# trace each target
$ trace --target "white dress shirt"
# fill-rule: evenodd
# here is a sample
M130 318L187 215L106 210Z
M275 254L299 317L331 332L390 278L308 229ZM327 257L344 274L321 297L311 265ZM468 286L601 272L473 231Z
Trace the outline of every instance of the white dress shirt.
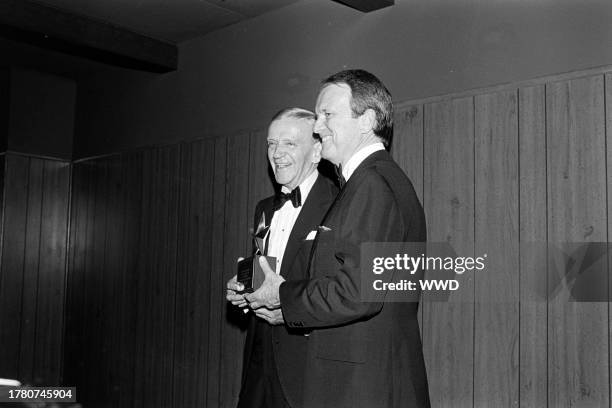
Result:
M316 181L318 176L318 171L315 170L299 185L301 197L301 206L294 208L291 200L287 200L279 210L275 211L270 224L268 246L267 251L267 255L276 257L276 273L280 273L280 270L285 249L290 235L294 225L307 198L309 193ZM282 190L285 194L291 191L283 186Z
M347 182L358 166L369 156L375 152L381 150L385 150L383 143L379 142L364 147L356 152L347 162L345 166L342 166L342 174Z

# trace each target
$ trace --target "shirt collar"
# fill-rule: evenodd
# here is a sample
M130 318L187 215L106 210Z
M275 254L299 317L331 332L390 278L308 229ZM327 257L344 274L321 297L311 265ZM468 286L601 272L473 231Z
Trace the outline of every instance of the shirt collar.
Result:
M316 181L318 174L318 170L315 169L310 175L305 178L299 186L300 190L302 205L305 201L309 193ZM292 192L287 187L283 186L281 188L281 192L287 193Z
M342 166L342 174L347 182L356 169L365 159L376 151L385 150L384 144L380 142L376 142L362 148L355 153L347 162L345 166Z

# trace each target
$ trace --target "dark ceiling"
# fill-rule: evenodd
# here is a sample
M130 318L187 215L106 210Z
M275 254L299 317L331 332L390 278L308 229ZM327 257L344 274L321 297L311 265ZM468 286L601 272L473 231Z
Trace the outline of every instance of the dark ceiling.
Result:
M112 65L153 72L167 72L176 70L178 66L178 44L207 34L218 29L264 14L300 1L304 2L313 0L1 0L0 5L0 36L12 41L27 43L36 47L97 61ZM393 5L394 0L333 0L364 12L368 12Z
M136 33L173 43L178 43L202 36L212 31L262 14L294 3L299 0L38 0L38 3L50 6L65 11L127 29Z

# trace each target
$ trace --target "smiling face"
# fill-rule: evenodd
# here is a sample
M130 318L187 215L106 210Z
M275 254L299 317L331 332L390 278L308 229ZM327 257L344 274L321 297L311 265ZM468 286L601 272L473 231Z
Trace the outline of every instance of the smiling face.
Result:
M273 121L269 126L267 139L268 149L268 158L275 176L276 181L281 185L291 190L300 185L304 179L310 175L316 168L321 156L321 143L313 137L313 125L311 120L287 117Z
M363 115L359 117L354 117L350 104L351 100L351 88L346 84L341 83L337 84L329 84L323 87L318 96L315 110L317 117L314 130L322 139L322 157L337 165L340 164L345 165L352 155L373 137L372 130L367 128L368 124Z

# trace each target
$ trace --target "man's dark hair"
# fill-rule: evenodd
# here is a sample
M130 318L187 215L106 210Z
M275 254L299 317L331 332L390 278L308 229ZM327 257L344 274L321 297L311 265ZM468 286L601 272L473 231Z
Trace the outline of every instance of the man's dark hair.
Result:
M360 116L368 109L372 109L375 113L376 119L376 123L373 130L376 135L381 138L384 145L389 146L393 132L393 106L391 94L381 81L374 75L364 70L356 69L354 70L345 70L337 73L322 81L322 87L331 84L345 84L349 86L351 90L351 100L350 105L354 117Z

